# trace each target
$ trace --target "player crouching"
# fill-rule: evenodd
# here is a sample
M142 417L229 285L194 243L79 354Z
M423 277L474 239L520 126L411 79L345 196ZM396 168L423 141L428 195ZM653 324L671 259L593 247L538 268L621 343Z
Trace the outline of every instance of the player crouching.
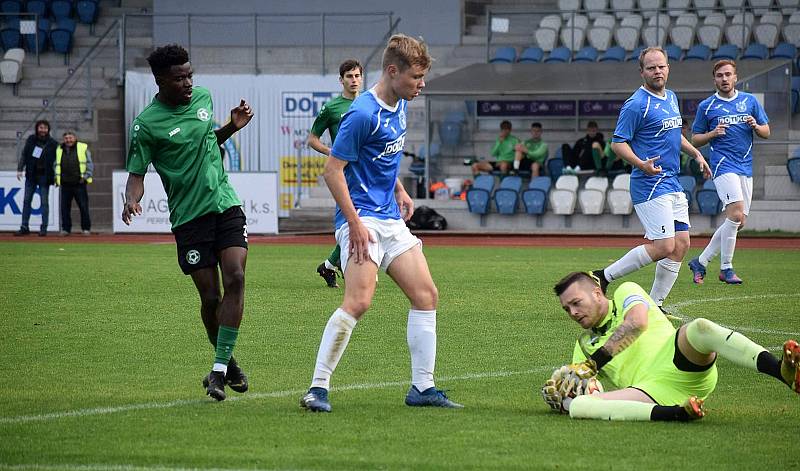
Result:
M720 355L736 364L774 377L800 394L800 345L794 340L785 341L781 360L743 335L703 318L695 319L676 330L662 314L650 296L637 284L630 282L621 284L611 299L606 298L596 277L586 272L572 272L557 283L554 289L568 315L585 329L576 342L573 354L573 363L557 369L541 390L544 400L552 408L576 418L612 420L650 420L685 421L702 418L705 414L703 403L714 389L717 381L716 356ZM614 389L604 393L601 381Z

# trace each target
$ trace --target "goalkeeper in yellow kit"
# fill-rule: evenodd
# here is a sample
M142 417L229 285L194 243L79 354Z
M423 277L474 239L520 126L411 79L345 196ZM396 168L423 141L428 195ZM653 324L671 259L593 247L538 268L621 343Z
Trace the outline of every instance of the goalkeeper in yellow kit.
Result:
M576 342L572 363L555 371L542 389L543 398L552 408L569 414L573 418L613 420L676 420L685 421L704 417L703 402L714 389L717 381L715 358L719 355L739 365L774 377L800 394L800 345L794 340L785 341L781 360L743 335L701 318L695 319L676 330L645 291L635 283L627 282L619 286L610 299L605 296L597 278L586 272L572 272L557 283L554 289L568 315L585 329ZM591 380L596 376L609 392L595 392Z

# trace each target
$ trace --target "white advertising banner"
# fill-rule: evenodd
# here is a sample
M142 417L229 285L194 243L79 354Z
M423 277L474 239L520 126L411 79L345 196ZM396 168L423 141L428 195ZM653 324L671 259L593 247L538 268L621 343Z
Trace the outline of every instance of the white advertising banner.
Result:
M19 229L21 224L24 195L25 180L17 181L16 171L0 171L0 230L5 231ZM49 196L48 227L48 232L58 231L60 227L60 211L59 202L60 190L55 186L50 186ZM32 232L38 232L41 224L41 198L38 191L34 194L31 204L31 215L29 223L29 227Z
M162 183L157 173L148 171L144 180L144 194L140 204L142 208L142 214L133 218L130 225L126 225L122 222L121 217L128 173L123 171L113 172L112 182L114 191L113 206L113 229L115 233L167 233L171 232L167 199ZM278 176L276 172L262 172L260 173L232 173L228 174L231 183L242 201L242 205L247 221L247 230L249 234L278 234Z

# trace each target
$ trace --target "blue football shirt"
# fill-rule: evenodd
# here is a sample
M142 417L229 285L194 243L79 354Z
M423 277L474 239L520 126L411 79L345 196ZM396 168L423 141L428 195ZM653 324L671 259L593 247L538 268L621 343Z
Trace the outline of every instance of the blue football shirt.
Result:
M344 171L350 197L360 217L373 217L381 219L402 219L394 194L406 133L406 100L401 99L394 107L390 107L376 96L373 89L357 97L342 119L337 137L331 151L331 156L349 162ZM347 222L338 204L335 219L336 230Z
M696 134L706 133L716 128L718 124L729 124L725 135L713 138L709 143L710 149L710 164L713 178L725 173L732 173L748 177L752 176L752 151L754 131L745 121L749 116L753 116L758 124L762 125L770 122L762 106L752 94L737 90L733 98L723 98L716 93L701 102L691 131Z
M661 167L661 173L651 176L634 167L631 175L630 190L633 203L637 204L648 201L664 194L679 192L683 191L678 179L680 171L680 153L682 120L676 95L670 90L665 90L665 96L661 97L648 91L642 86L623 104L611 142L627 142L642 162L652 157L661 156L654 164Z

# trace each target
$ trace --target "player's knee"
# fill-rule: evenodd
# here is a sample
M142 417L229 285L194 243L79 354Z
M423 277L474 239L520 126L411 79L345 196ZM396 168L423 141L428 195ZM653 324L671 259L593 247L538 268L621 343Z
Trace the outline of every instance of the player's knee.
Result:
M697 318L689 323L687 329L693 330L699 334L706 334L712 331L714 326L713 322L707 319L703 318Z
M245 280L245 273L243 268L238 268L227 272L223 275L225 291L228 292L241 292L244 290Z
M215 310L221 301L221 297L219 292L215 290L209 290L207 291L202 291L198 294L200 294L201 305L202 309L206 309Z
M341 308L355 318L358 319L368 310L371 304L371 300L366 298L360 299L349 299L344 302Z
M426 286L415 291L412 301L414 307L421 310L435 310L438 303L438 290L433 282L430 286Z
M673 253L675 249L675 241L673 237L668 239L661 239L656 241L653 245L654 253L651 258L655 261L665 258Z

